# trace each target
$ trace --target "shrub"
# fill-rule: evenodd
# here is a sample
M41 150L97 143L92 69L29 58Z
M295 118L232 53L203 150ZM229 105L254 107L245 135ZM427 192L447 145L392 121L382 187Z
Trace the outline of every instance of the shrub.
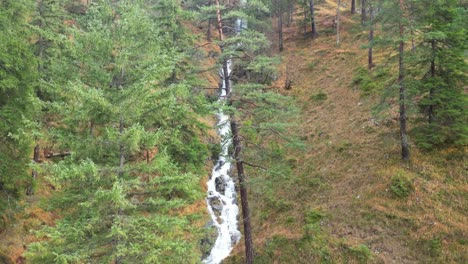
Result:
M391 178L390 190L392 191L393 195L394 195L398 198L403 198L409 196L409 195L414 189L414 187L411 179L404 172L400 171Z
M324 101L328 99L327 94L322 91L319 91L318 93L311 95L310 99L314 101Z
M361 264L367 263L372 257L372 253L369 248L365 245L363 244L361 244L350 248L350 250L351 254L355 256Z

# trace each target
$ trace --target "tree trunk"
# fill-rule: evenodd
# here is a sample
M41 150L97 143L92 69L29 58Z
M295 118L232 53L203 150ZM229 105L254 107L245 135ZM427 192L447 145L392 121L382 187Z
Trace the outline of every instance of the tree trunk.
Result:
M338 0L337 7L336 24L337 39L336 42L337 46L341 45L340 44L340 13L341 0Z
M36 181L38 173L37 170L33 169L32 172L32 181L30 185L28 186L27 191L27 195L30 196L34 194L34 182ZM40 149L39 144L36 144L33 155L33 163L36 164L39 162L39 157Z
M208 18L207 33L206 32L207 41L211 42L212 41L211 36L211 29L212 19L210 18ZM210 7L212 3L210 0L208 4Z
M429 97L430 103L428 111L428 123L431 124L433 123L434 119L434 102L433 104L434 95L435 91L433 86L431 86L429 92ZM436 43L433 39L431 42L432 54L430 70L431 78L434 79L435 77L435 55Z
M211 24L212 22L210 17L208 20L207 31L206 35L207 39L207 41L211 42L212 41L211 34Z
M304 9L304 20L303 33L305 39L307 36L307 11L305 7Z
M119 145L119 177L122 177L124 172L123 168L124 168L125 157L124 152L124 146L122 142L120 142ZM119 133L121 137L123 136L124 128L124 124L123 117L120 118L119 127Z
M279 46L279 50L280 52L284 50L283 41L283 16L282 14L278 14L278 28Z
M374 36L374 29L372 24L369 33L369 41L368 58L368 69L372 69L370 68L374 67L373 60L373 49L372 44Z
M290 1L288 6L288 10L287 15L288 13L287 22L287 27L290 27L293 21L294 13L294 1Z
M373 10L371 7L370 12L370 27L368 40L369 44L368 55L368 69L371 69L373 66L374 68L373 59L373 44L374 34L373 15Z
M245 264L253 264L253 256L254 250L253 246L251 224L250 219L250 215L248 203L247 190L246 186L244 168L243 163L240 156L242 147L239 135L237 122L233 120L231 123L231 130L233 135L234 153L234 158L236 162L236 166L238 174L241 201L242 209L242 213L244 229L245 251L246 259Z
M309 0L309 4L311 17L311 25L312 29L311 34L312 32L312 38L316 38L318 35L316 27L315 17L314 12L314 0Z
M400 125L401 147L401 154L403 160L408 161L409 159L409 148L407 136L406 125L406 115L405 92L405 87L404 80L405 76L404 71L404 39L403 41L404 33L404 26L401 20L400 22L399 29L400 33L399 34L400 38L399 51L399 73L398 82L400 87L399 91ZM403 14L404 6L404 0L400 0L400 8Z
M355 0L351 0L351 14L353 14L357 11L356 10Z
M221 14L219 0L215 0L215 3L217 7L217 13L216 11L217 19L217 25L219 36L220 41L222 42L224 40L223 33L222 22L221 18Z
M366 8L367 8L366 0L361 0L361 24L364 24L366 22L367 18L367 13L365 12L367 12Z

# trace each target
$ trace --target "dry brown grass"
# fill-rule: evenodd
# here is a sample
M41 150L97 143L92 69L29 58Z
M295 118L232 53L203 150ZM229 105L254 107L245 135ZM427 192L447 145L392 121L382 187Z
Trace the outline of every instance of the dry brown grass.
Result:
M315 187L300 197L295 196L298 186L277 192L277 197L293 202L293 209L286 212L275 213L265 220L254 219L255 243L260 250L275 234L298 238L302 235L301 220L305 210L318 206L326 211L330 236L351 245L366 244L375 255L374 262L391 263L425 263L432 258L428 252L428 244L436 238L442 241L435 263L453 263L462 259L467 260L463 255L468 249L465 242L468 235L467 196L466 164L464 160L450 160L448 151L437 151L431 154L421 152L413 145L411 164L402 163L399 158L398 124L390 112L387 125L375 123L371 110L378 100L377 96L365 97L351 85L356 67L367 67L367 51L360 48L366 41L365 31L360 38L350 34L350 29L355 28L357 20L353 20L348 12L343 12L341 35L342 44L336 47L336 36L321 34L316 40L304 39L300 28L294 24L289 28L285 28L285 49L282 55L283 61L279 68L279 79L272 85L283 93L294 96L303 110L303 122L300 129L307 140L306 144L312 147L305 153L291 153L298 161L298 172L304 171L305 164L315 164L313 175L321 175L328 187L317 191ZM412 177L415 190L406 199L398 199L392 196L389 186L392 176L401 171ZM328 0L318 6L317 21L319 32L323 29L324 21L335 15L336 7L335 1ZM377 50L375 56L377 64L386 62L390 51ZM310 97L319 92L326 94L326 99L319 102ZM287 91L282 88L287 77L293 81L292 89ZM294 217L298 222L286 225L282 222L288 216ZM263 205L253 199L252 210L261 210ZM446 192L448 198L441 198Z

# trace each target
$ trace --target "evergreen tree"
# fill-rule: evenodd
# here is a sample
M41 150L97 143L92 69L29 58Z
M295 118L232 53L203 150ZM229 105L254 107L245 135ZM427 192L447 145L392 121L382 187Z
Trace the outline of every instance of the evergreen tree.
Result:
M28 173L28 165L31 159L30 155L32 148L32 133L34 129L34 115L38 106L34 93L34 87L37 76L37 62L32 51L30 40L33 36L27 24L33 9L33 1L25 0L5 0L0 2L0 117L1 121L0 126L0 190L7 196L22 194L29 184ZM9 200L1 198L2 202ZM3 207L0 203L0 213Z
M71 151L71 156L57 163L46 166L45 170L50 173L49 180L58 191L50 205L50 209L60 209L64 217L54 227L46 227L38 233L45 238L40 242L31 244L27 257L34 263L196 263L199 257L193 241L186 234L191 228L189 218L178 213L178 209L201 196L197 174L207 152L201 143L191 149L190 156L185 160L175 154L183 146L187 132L194 137L203 127L197 122L199 110L197 104L197 96L190 94L189 87L185 82L166 84L182 55L175 49L164 45L173 40L159 31L150 14L145 10L143 1L118 1L103 0L92 3L84 16L77 17L78 24L73 33L73 58L76 75L59 94L63 103L50 104L62 119L62 125L54 129L52 136L60 147Z
M33 18L30 25L34 34L37 38L34 43L34 54L38 63L37 67L38 77L38 81L35 85L35 90L36 94L41 101L41 110L37 116L37 121L41 128L46 128L48 125L48 104L52 103L56 99L55 94L70 76L70 69L64 59L63 53L67 51L66 44L67 40L66 31L67 24L72 23L65 8L65 1L57 1L41 0L36 2ZM34 164L39 162L40 150L39 140L46 138L46 133L42 133L34 137L35 143L33 159ZM32 184L28 187L27 194L31 196L34 192L35 181L38 175L37 169L33 169L32 174Z
M467 67L464 58L464 52L467 48L466 33L467 16L466 9L458 8L458 1L417 1L413 3L415 7L413 16L422 35L421 43L417 46L413 56L411 72L415 79L419 80L419 92L423 97L419 104L426 117L427 123L420 126L417 130L417 144L424 148L446 144L466 145L468 141L468 131L466 125L468 116L466 106L467 98L462 86L466 83L466 73Z
M414 95L414 88L411 84L411 79L407 79L407 69L406 64L408 59L405 47L407 35L408 17L408 13L407 8L408 4L405 0L393 1L383 0L373 5L378 5L381 9L370 22L372 24L377 21L382 23L382 30L383 34L379 36L376 42L390 47L398 51L397 63L398 67L398 76L393 84L386 88L383 93L384 101L389 97L398 98L400 138L401 152L402 159L406 161L409 160L409 143L407 129L407 122L408 108L411 104L413 98L409 95ZM396 60L395 56L390 56L389 60ZM370 47L374 44L371 40ZM367 9L367 3L364 8ZM369 36L373 38L373 34Z

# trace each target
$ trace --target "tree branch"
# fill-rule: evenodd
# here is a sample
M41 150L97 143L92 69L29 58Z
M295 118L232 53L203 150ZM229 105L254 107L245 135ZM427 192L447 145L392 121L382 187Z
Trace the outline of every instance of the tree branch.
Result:
M257 165L253 164L243 161L241 161L242 163L251 167L259 168L266 171L267 169L267 168Z

